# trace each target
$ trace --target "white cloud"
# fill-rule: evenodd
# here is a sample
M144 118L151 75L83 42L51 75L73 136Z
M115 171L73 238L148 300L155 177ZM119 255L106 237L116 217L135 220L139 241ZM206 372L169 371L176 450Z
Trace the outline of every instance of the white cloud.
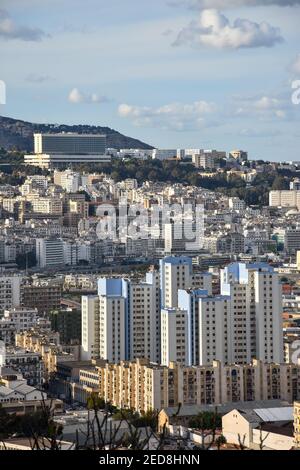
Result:
M293 118L293 109L290 101L287 97L278 95L264 95L262 96L256 96L244 98L236 98L234 116L239 117L254 117L265 121L274 120L288 120Z
M253 138L262 138L275 137L279 137L282 135L282 131L278 129L262 129L246 128L242 128L244 129L240 129L237 133L240 137Z
M256 23L246 19L236 19L232 25L227 17L216 10L211 9L202 11L200 15L199 21L193 21L187 26L180 31L173 45L176 46L188 45L193 47L208 46L222 49L225 48L233 49L244 48L273 47L276 43L284 42L280 33L280 29L272 26L266 22Z
M174 0L170 0L169 4L174 6L179 5L186 5L194 9L202 9L213 8L224 9L244 7L253 6L279 6L283 7L300 5L300 0Z
M0 37L9 40L16 39L14 40L33 41L40 41L47 36L41 29L37 28L32 28L20 25L17 25L14 21L10 16L6 10L0 9Z
M190 104L175 103L168 104L157 108L136 106L125 104L121 104L119 107L118 112L121 117L131 119L134 125L140 127L152 127L179 131L186 130L194 130L214 124L210 116L213 115L216 110L216 104L203 101L197 101Z
M109 100L106 96L101 96L95 93L89 94L81 92L78 88L73 88L70 92L68 96L68 99L70 103L77 104L83 103L88 104L95 104L108 102Z

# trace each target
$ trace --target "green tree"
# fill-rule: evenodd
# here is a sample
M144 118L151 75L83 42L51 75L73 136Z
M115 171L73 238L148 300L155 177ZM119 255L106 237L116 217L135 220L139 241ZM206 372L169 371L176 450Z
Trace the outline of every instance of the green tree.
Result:
M189 422L189 426L194 429L197 429L205 431L208 430L215 430L221 428L222 425L221 416L215 412L203 411L205 412L200 412L197 416L193 417Z
M277 176L276 176L273 182L272 186L272 190L283 190L288 189L289 186L287 180L283 177L279 175Z

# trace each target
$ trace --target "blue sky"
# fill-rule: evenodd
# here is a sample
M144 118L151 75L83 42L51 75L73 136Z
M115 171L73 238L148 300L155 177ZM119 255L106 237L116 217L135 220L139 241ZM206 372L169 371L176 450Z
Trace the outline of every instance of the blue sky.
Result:
M121 132L159 147L199 147L229 150L239 148L248 150L251 157L275 160L300 160L300 105L291 104L291 82L300 78L300 0L109 0L0 0L0 79L7 83L7 104L0 107L2 115L38 122L70 123L89 123L113 127Z

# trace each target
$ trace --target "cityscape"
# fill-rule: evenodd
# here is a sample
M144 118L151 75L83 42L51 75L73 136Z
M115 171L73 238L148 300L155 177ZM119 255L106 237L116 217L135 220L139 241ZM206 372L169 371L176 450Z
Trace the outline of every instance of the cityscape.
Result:
M300 162L298 142L300 63L291 40L297 38L300 1L186 1L164 2L160 14L149 5L149 25L135 1L109 6L104 2L86 1L99 12L117 16L110 18L104 32L128 34L128 78L123 77L125 64L120 59L120 81L112 82L110 94L116 86L114 99L73 84L69 34L81 50L99 34L92 17L77 3L62 31L51 29L51 18L31 27L30 16L36 2L28 0L28 13L18 0L4 1L0 9L0 52L5 49L0 88L0 451L54 450L59 451L95 450L99 464L135 468L138 462L154 465L184 463L200 465L203 450L236 452L241 451L295 451L300 449ZM163 76L165 40L170 41L170 69L174 66L172 54L182 47L191 48L186 57L196 54L208 65L204 75L215 73L205 48L214 48L211 59L217 64L248 64L249 79L264 85L260 71L251 72L254 56L264 70L263 48L281 58L290 52L289 81L285 91L273 96L242 97L249 84L239 85L238 112L230 106L217 110L195 65L195 77L207 100L183 104L184 92L179 90L189 77L179 75L168 83L179 94L173 104L158 105L172 90L164 91L165 79L154 76L138 82L139 70L132 71L134 57L145 43L151 29L162 37L153 39ZM68 79L55 70L52 54L58 35L70 56ZM18 85L9 55L12 50L24 68L27 86ZM44 46L45 75L36 75L30 54L39 58ZM66 104L50 95L63 86L63 79L68 81ZM110 72L95 67L96 83L109 84ZM185 17L199 17L175 33L182 9ZM77 79L93 85L94 78L87 70L79 73ZM47 16L45 7L37 7L32 20ZM224 69L223 94L233 79ZM145 98L140 88L149 80L153 87ZM120 53L112 38L111 52L115 60ZM230 21L235 14L249 14L249 18ZM127 104L135 92L140 105ZM62 19L70 1L62 0ZM134 41L143 30L145 35L139 46ZM113 67L104 50L105 68ZM129 28L135 13L136 33ZM288 81L285 71L277 81ZM116 98L119 87L125 101ZM29 59L25 67L21 50ZM193 82L187 94L195 92Z

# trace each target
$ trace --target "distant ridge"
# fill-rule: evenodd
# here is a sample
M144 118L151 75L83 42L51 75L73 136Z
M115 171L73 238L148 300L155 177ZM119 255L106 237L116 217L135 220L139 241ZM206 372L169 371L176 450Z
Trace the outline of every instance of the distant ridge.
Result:
M107 135L107 148L131 148L152 149L153 147L141 141L124 135L108 127L89 125L42 124L32 123L7 117L0 116L0 148L2 147L8 150L15 148L23 151L32 152L33 150L33 133L40 132L46 132L51 133L60 132L95 133L102 133Z

